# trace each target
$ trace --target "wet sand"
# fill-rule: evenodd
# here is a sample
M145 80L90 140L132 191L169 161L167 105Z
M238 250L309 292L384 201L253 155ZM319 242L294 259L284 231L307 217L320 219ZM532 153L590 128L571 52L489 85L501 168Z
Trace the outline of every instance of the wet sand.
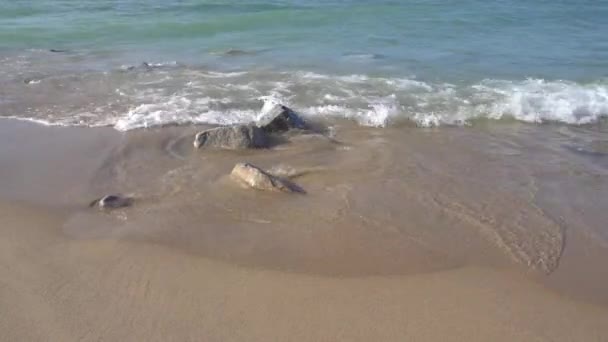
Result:
M492 340L603 341L608 335L608 270L601 264L608 256L605 223L606 164L601 153L601 139L573 147L570 127L541 127L511 123L467 128L418 129L413 127L365 128L342 121L322 123L333 128L324 135L295 135L270 150L239 152L192 151L191 136L201 127L170 127L121 133L108 129L46 127L3 119L0 123L0 302L0 324L5 340L204 340L208 341L307 340L446 340L481 341ZM241 189L225 177L238 161L249 161L290 177L307 191L306 195L287 196ZM135 196L135 206L106 213L87 208L89 202L100 195L119 192Z

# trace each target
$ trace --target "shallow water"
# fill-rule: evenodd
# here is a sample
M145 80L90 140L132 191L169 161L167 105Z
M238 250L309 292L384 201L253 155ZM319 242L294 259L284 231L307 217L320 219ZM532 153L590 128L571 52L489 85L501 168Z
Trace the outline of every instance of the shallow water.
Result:
M3 139L20 149L0 148L0 153L4 166L0 197L68 208L75 213L65 228L67 235L77 238L125 238L166 244L189 252L251 266L311 273L354 275L418 273L467 265L514 265L546 275L557 271L565 248L580 248L567 244L574 236L589 242L582 245L608 251L608 233L604 228L608 169L605 158L579 152L579 148L593 150L594 142L571 144L570 130L559 125L541 126L516 123L459 128L422 129L414 127L367 128L342 120L334 120L329 135L295 134L270 150L234 151L199 151L192 148L193 135L202 127L169 127L120 133L109 129L47 128L28 123L3 123ZM291 179L305 190L305 195L270 194L240 188L227 177L234 165L245 160ZM122 193L135 197L135 207L110 214L88 209L89 200L108 193Z

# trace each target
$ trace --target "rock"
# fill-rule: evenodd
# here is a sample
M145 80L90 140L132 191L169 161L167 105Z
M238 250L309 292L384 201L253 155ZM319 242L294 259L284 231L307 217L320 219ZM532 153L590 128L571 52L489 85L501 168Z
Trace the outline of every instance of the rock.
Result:
M220 54L227 56L240 56L251 55L255 54L253 52L237 49L229 49Z
M237 125L235 126L229 126L219 127L203 131L196 134L194 141L194 146L197 148L211 148L234 149L259 148L268 147L268 140L263 130L253 125Z
M96 206L102 209L115 209L130 206L134 200L132 198L126 197L119 195L107 195L91 202L90 207Z
M151 71L153 68L153 66L146 62L144 62L140 65L141 69L142 69L146 71Z
M148 72L153 70L154 68L155 67L147 62L143 62L138 66L132 65L122 66L121 69L123 71L143 71Z
M231 173L231 177L238 182L254 189L260 190L280 192L303 192L303 190L296 185L290 182L271 175L258 167L248 163L237 163Z
M27 78L22 81L26 84L37 84L41 82L41 80L37 79Z
M264 114L258 119L257 126L261 128L266 132L271 133L288 131L292 129L308 129L305 121L292 110L284 105L276 104L272 104L270 108L265 107L263 110Z

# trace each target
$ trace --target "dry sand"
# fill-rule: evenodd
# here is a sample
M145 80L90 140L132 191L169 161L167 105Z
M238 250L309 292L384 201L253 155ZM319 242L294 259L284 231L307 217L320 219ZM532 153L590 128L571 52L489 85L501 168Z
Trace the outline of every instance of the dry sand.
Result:
M529 164L506 169L512 160L492 158L498 150L486 155L474 149L459 129L433 136L432 132L411 131L406 137L398 131L349 130L338 136L340 144L308 137L276 149L248 154L189 154L187 147L193 128L166 128L158 131L121 134L108 130L51 128L5 121L0 126L0 341L528 341L608 341L608 315L604 242L596 229L603 216L591 204L584 218L572 214L562 221L556 220L551 210L575 209L554 198L553 180L565 177L543 173L546 183L530 178L519 178L526 169L540 174L547 162L531 155ZM296 179L308 192L306 196L282 197L235 188L221 176L243 158L270 167L286 162L305 173ZM106 214L86 208L89 201L97 195L118 190L136 194L139 200L134 207ZM497 182L490 190L478 185ZM466 169L473 161L482 167Z

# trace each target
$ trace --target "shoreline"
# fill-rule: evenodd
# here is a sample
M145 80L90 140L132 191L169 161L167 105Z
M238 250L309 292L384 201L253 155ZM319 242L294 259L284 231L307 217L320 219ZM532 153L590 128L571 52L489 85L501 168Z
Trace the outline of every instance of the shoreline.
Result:
M0 312L0 322L13 337L26 336L39 341L44 335L62 339L160 339L208 336L212 340L267 340L280 335L289 339L401 340L405 335L415 339L519 340L536 338L551 340L599 340L608 333L608 296L604 292L608 274L598 264L608 256L601 228L593 226L603 219L600 211L577 217L569 198L560 199L555 191L576 189L591 199L602 192L581 188L578 179L565 178L553 165L570 172L592 172L594 163L584 164L573 158L576 169L566 169L558 153L539 160L555 145L539 146L527 138L532 132L554 140L560 129L517 124L470 128L418 129L409 127L367 128L343 121L330 122L336 135L330 139L316 135L288 136L288 141L269 150L235 152L193 151L191 139L200 127L169 127L122 132L107 128L50 127L4 119L0 120L0 221L4 253L0 262L6 282L2 293L11 309ZM280 167L302 173L297 180L308 192L303 196L286 196L240 189L226 178L235 162L252 161L270 169ZM101 195L118 192L136 196L135 206L104 214L87 207L88 203ZM162 312L173 311L179 324L172 326ZM34 329L22 318L31 314L38 327ZM559 253L552 269L546 269L552 253Z

